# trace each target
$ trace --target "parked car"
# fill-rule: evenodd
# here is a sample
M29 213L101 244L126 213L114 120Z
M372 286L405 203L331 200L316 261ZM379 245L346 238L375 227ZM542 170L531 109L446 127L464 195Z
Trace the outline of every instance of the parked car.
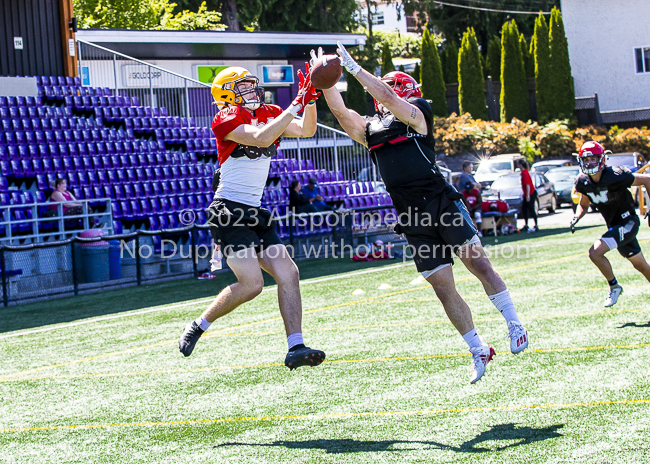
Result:
M475 174L476 181L480 183L484 189L489 188L494 180L505 174L514 173L518 166L518 161L526 159L520 154L504 154L502 155L493 156L480 162Z
M646 161L640 153L634 152L636 153L621 153L611 154L607 155L606 166L622 166L627 167L630 171L634 172L646 164Z
M545 174L551 169L566 166L574 166L573 162L570 160L545 160L532 164L531 168L531 172L533 171L541 174Z
M579 166L564 166L562 167L558 167L548 170L545 174L546 178L550 180L554 184L556 193L557 193L558 205L566 204L573 205L572 194L572 189L574 186L575 180L580 173L581 172Z
M504 174L496 179L492 184L490 189L483 194L484 200L494 200L498 199L506 201L511 209L517 209L521 214L523 199L523 192L520 173ZM531 173L531 177L534 183L538 196L535 207L535 211L539 212L540 209L547 209L549 213L553 213L557 208L557 199L554 185L543 174Z

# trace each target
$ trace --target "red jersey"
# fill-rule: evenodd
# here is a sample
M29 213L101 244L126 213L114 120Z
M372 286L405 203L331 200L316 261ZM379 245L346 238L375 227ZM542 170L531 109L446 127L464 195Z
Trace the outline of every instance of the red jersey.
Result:
M239 105L224 108L217 113L213 119L212 130L217 140L218 159L220 165L224 163L239 144L233 141L223 139L241 124L247 124L255 126L263 126L270 122L282 113L283 111L279 106L275 105L262 104L256 111L252 112ZM276 148L280 141L280 137L275 142Z
M480 193L478 189L475 188L468 193L467 190L463 190L463 195L465 198L469 207L469 209L472 209L477 206Z
M530 185L530 194L534 193L535 192L535 188L530 175L529 171L525 169L521 170L521 175L522 187L524 195L526 194L526 185Z

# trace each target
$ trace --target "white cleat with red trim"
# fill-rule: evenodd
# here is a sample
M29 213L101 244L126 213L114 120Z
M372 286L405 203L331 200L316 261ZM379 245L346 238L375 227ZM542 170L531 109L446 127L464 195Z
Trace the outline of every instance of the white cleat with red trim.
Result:
M493 348L488 345L477 346L469 349L472 355L473 365L473 369L470 383L473 384L480 380L486 370L487 365L496 354Z
M506 338L510 338L510 346L512 354L517 354L521 352L527 348L529 343L527 331L522 324L512 321L508 322L508 328L509 332Z

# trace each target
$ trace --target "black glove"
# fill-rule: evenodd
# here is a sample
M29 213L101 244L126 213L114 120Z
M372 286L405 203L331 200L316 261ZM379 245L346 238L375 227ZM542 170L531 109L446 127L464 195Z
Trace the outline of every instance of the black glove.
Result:
M574 216L571 221L570 224L570 229L572 234L575 233L576 228L575 227L577 223L580 219L578 216Z
M398 235L402 235L403 233L402 227L401 226L399 222L396 222L389 225L389 229L393 234Z

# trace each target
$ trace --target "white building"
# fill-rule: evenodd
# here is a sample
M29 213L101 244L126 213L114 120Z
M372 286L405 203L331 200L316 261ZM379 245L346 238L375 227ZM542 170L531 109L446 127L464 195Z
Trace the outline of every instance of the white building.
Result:
M603 113L608 112L649 113L640 109L650 109L650 0L561 0L561 6L568 44L576 97L592 96L597 92L600 109Z
M402 34L409 32L413 32L414 22L412 17L407 18L403 10L401 2L380 0L375 2L376 6L376 11L374 3L371 7L372 15L373 31L393 32L398 31ZM363 24L367 24L367 6L365 1L358 1L360 8L360 20Z

